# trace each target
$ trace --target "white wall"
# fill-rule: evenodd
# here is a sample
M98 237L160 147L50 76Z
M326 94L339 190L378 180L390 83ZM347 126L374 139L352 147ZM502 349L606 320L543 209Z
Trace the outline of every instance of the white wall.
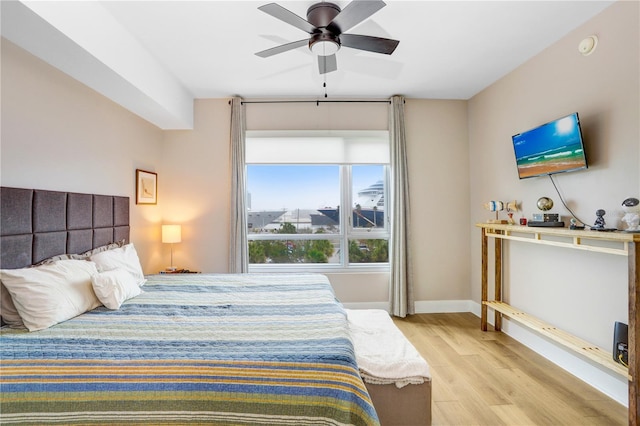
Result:
M467 116L467 101L417 100L411 99L406 102L405 109L412 227L410 236L414 259L413 266L416 285L415 296L416 301L457 301L470 299L470 283L471 269L469 262L470 250L468 243L469 203L469 170ZM428 303L419 305L416 309L423 312L441 309Z
M535 203L540 196L549 196L556 202L553 211L568 216L548 178L518 180L510 135L576 111L580 114L589 164L589 170L559 175L555 178L562 194L573 211L587 223L594 224L596 209L606 209L607 226L616 226L622 214L621 203L625 198L640 195L640 135L639 2L617 2L607 9L469 101L469 145L471 188L470 207L472 224L488 220L490 214L481 207L488 200L520 200L526 217L537 211ZM509 242L504 253L506 298L511 304L611 351L614 320L627 322L627 266L625 257ZM480 299L480 230L471 226L470 237L473 274L471 293L477 303ZM593 33L599 37L598 49L590 56L581 56L577 50L578 42Z
M159 256L158 246L155 242L159 237L160 206L135 206L135 168L156 172L161 156L159 148L163 136L162 131L45 63L8 41L2 38L1 157L0 183L4 186L131 196L131 239L137 246L145 272L151 272L157 261L153 258ZM160 188L160 198L164 197Z
M163 188L166 192L166 201L163 205L162 214L162 222L166 224L182 224L182 243L174 244L174 264L179 267L194 270L223 273L228 271L229 248L231 176L230 163L230 118L231 109L227 99L196 100L194 107L194 130L166 131L163 142L157 149L161 152L162 164L160 168L163 178ZM163 247L163 263L156 266L162 270L169 262L169 247Z

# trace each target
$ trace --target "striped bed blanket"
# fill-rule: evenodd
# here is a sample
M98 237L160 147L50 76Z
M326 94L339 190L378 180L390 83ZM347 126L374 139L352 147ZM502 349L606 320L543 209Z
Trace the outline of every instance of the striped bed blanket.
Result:
M240 275L175 274L149 276L143 294L126 302L119 310L112 311L101 307L45 330L29 333L25 330L3 328L0 333L0 424L6 424L171 424L208 424L377 425L378 420L370 398L359 374L345 312L336 300L326 277L316 274L297 275L246 274Z

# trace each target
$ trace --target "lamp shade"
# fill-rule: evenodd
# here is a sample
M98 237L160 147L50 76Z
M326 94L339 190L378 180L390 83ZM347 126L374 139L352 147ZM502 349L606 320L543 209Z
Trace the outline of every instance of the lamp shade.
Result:
M177 243L181 242L181 225L162 225L162 243Z

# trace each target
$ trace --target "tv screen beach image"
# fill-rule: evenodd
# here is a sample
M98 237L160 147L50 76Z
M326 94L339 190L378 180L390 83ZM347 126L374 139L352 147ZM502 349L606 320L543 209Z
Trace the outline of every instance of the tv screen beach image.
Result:
M513 141L519 177L524 178L585 168L586 164L580 129L576 113L523 133L513 136Z

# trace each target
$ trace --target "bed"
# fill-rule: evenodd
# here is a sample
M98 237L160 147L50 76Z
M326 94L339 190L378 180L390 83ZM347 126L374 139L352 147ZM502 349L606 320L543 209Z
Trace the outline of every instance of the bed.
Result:
M35 331L3 326L0 332L0 423L117 424L213 423L218 424L346 424L377 425L379 420L357 366L344 308L336 301L327 278L316 274L288 275L240 275L176 274L147 276L137 295L121 301L118 308L94 307L81 314ZM28 267L44 261L35 270L91 264L104 254L133 253L129 240L129 198L121 197L2 187L0 211L1 228L0 245L4 301L8 290L17 305L26 310L31 299L21 299L14 275L34 273ZM47 260L64 253L84 253L78 257ZM3 303L2 318L7 314ZM138 287L142 279L133 280Z
M361 309L355 310L347 309L349 328L355 351L357 364L378 415L380 421L383 426L414 426L431 424L431 376L428 364L415 348L395 325L387 312L379 309Z

